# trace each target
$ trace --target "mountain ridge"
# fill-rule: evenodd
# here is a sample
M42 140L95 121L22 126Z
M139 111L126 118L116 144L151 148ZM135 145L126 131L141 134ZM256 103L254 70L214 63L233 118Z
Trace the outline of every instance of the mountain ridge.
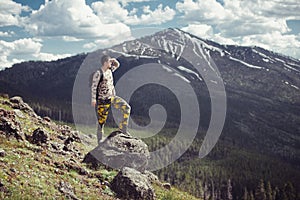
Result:
M225 130L237 126L233 121L251 121L256 123L261 116L269 125L265 126L264 131L270 130L266 126L277 127L279 132L287 130L295 135L300 130L293 122L300 120L296 113L300 110L300 95L299 90L300 82L298 69L293 69L293 65L300 68L300 61L296 63L287 57L277 57L271 52L256 48L222 45L215 44L219 47L213 47L202 40L198 43L197 37L177 29L167 29L152 35L119 44L107 49L94 51L95 56L91 66L86 66L85 73L96 70L99 65L99 58L98 53L109 52L119 57L122 67L114 73L116 81L125 73L136 66L146 63L156 63L168 66L170 70L191 82L195 90L199 91L198 98L204 99L201 111L209 115L211 110L206 106L210 104L209 95L206 85L201 75L188 61L180 57L180 51L184 43L188 44L192 40L192 46L186 47L195 51L199 50L214 61L220 72L225 85L228 100L228 119L231 123L225 125ZM0 85L1 91L13 95L23 95L25 100L32 102L35 110L42 115L49 115L55 119L61 118L72 122L71 108L73 84L80 67L88 55L83 54L53 62L30 62L19 64L12 68L0 72ZM139 105L138 96L137 100L133 100L133 108L144 108L143 111L133 111L133 115L143 115L148 105ZM89 103L89 92L81 97L84 101ZM179 114L171 113L175 121ZM209 119L204 119L204 127L209 123ZM83 90L88 91L88 84L84 84ZM270 116L263 114L260 110L265 110ZM245 125L256 130L252 124ZM248 105L249 109L244 108L242 104ZM282 115L287 110L289 114ZM284 119L282 124L280 117ZM50 104L54 105L49 109ZM27 68L22 70L22 66ZM158 49L152 48L158 46Z

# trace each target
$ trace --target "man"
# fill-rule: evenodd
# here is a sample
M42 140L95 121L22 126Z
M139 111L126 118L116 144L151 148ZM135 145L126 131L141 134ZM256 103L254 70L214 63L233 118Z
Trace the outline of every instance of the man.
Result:
M95 108L96 113L98 121L98 125L97 136L98 144L101 142L104 131L104 125L107 119L108 113L111 106L117 109L121 110L123 119L121 121L118 125L119 126L119 130L125 134L128 134L127 130L130 112L130 107L128 103L123 99L117 96L116 97L113 79L113 74L112 74L115 70L119 68L120 64L116 59L111 57L105 54L101 59L101 64L102 64L101 68L94 73L92 82L91 91L91 96L92 98L91 103Z

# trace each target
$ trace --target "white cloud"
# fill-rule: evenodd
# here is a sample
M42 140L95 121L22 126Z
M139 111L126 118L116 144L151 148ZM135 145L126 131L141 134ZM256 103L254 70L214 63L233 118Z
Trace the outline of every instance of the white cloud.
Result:
M222 43L244 45L257 45L275 51L290 55L299 57L299 37L290 33L290 29L287 25L287 20L296 19L300 19L300 5L297 0L272 0L268 1L260 0L247 1L239 0L223 0L224 4L222 5L215 0L208 0L204 1L200 0L184 0L181 2L176 3L176 8L182 15L181 17L188 26L182 28L201 37L207 38Z
M215 25L216 31L221 32L225 36L232 37L256 34L261 34L269 32L278 31L282 33L286 33L290 31L286 23L286 20L291 19L300 19L300 4L295 0L286 0L288 1L274 0L267 1L259 0L248 1L236 0L224 0L224 6L223 6L215 0L210 0L202 1L198 0L194 1L190 0L185 0L182 2L178 2L176 5L177 10L183 14L183 18L188 23L202 23L211 25Z
M10 42L0 40L0 70L5 69L3 68L11 67L13 64L21 62L27 60L54 60L68 56L70 56L70 54L55 54L45 53L41 52L42 46L43 46L40 39L28 38L22 38L24 39L20 39Z
M199 37L206 38L207 38L213 35L213 30L212 26L211 26L204 24L191 24L186 27L183 27L182 30L189 33L193 34Z
M8 42L1 40L0 41L0 53L1 55L0 60L1 64L0 69L2 69L6 67L9 67L16 62L23 61L22 57L25 55L30 55L35 54L39 52L42 46L41 43L37 42L30 38L24 38L26 39L22 39L16 40L12 42Z
M167 6L163 8L163 6L161 3L155 10L151 11L149 6L144 6L143 9L144 14L143 14L139 17L136 15L130 15L126 21L125 23L129 24L130 25L138 25L140 24L155 25L153 24L157 25L170 21L173 19L176 13L174 10Z
M86 6L85 0L53 0L48 2L41 6L39 10L33 12L27 20L26 23L26 29L34 35L47 36L67 36L79 38L104 37L108 38L126 35L130 32L130 28L122 23L114 23L106 24L101 21L95 14L91 8L87 4Z
M91 6L92 8L96 13L102 22L107 23L114 23L124 21L126 21L127 18L129 13L128 13L127 9L123 8L119 2L117 1L105 1L103 2L99 1L98 2L94 2Z
M33 54L39 52L42 46L42 44L41 43L34 40L34 39L29 38L26 38L22 39L16 40L12 42L8 42L0 40L1 52L2 54L7 56L10 55L30 54Z
M7 26L13 26L11 25L19 26L21 17L19 16L23 10L25 11L29 11L29 7L25 6L22 6L22 5L11 0L1 0L0 3L0 27Z
M249 6L253 12L257 14L261 14L267 17L283 18L290 19L300 19L300 15L299 11L300 9L300 5L298 0L271 0L267 1L261 0L256 0L254 1L249 1L250 5Z
M227 18L232 18L233 16L226 10L225 10L223 6L214 0L207 0L203 1L197 0L196 1L190 0L183 0L185 1L176 3L176 7L178 11L184 14L184 18L185 20L195 22L195 21L200 22L209 22L213 24L224 20Z
M191 24L187 26L182 28L180 28L184 31L190 33L196 36L200 37L204 39L208 39L219 43L222 44L237 44L237 42L234 42L232 39L223 37L220 33L216 34L214 33L213 28L214 27L204 24Z
M271 32L273 33L269 33L261 35L254 35L243 37L240 43L249 46L255 45L278 52L298 58L300 58L300 50L299 52L300 47L300 43L299 36L293 35L283 35L279 32Z
M40 53L34 54L33 55L37 60L50 61L59 59L71 56L73 54L58 54L44 53L38 52Z
M145 2L156 1L158 0L115 0L120 2L123 3L131 3L136 2L134 3L141 2Z
M98 39L93 42L88 43L83 45L83 48L92 50L101 49L108 47L110 47L114 45L122 43L124 41L123 38L117 37L113 38L104 38ZM129 39L127 40L132 40L134 39L131 35L123 36Z
M85 44L84 43L83 48L88 49L94 49L98 46L94 43L93 42L89 43Z
M63 36L62 39L67 42L76 42L81 41L84 39L79 39L75 37L67 36Z
M4 32L0 31L0 37L10 37L14 35L15 33L12 31L7 32L7 31Z
M105 1L103 2L96 2L92 4L92 7L102 21L106 23L112 23L121 22L125 24L132 25L145 25L143 24L152 25L158 25L172 20L176 14L175 10L174 10L167 6L165 7L160 3L157 8L152 11L149 6L143 6L143 13L139 16L136 14L138 9L134 8L129 12L119 1Z
M6 68L10 67L15 63L19 63L25 61L22 59L15 59L15 58L11 60L8 60L7 56L3 55L0 55L0 64L1 62L0 66L0 70L2 70Z

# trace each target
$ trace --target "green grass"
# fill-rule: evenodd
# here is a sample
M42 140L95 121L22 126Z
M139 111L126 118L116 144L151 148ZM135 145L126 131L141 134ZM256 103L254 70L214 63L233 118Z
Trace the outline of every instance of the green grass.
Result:
M85 199L102 199L113 198L113 193L107 186L101 186L98 178L92 178L80 175L75 170L57 170L51 163L50 165L43 162L45 156L43 152L37 153L32 151L25 143L21 143L14 140L8 141L1 141L1 148L5 150L7 155L0 159L0 164L5 165L4 169L0 171L0 179L10 192L9 194L0 193L0 199L31 199L34 197L40 199L67 199L57 188L61 180L67 182L72 186L77 197ZM177 189L173 188L169 191L158 186L154 186L157 197L157 199L167 200L191 199L189 200L198 199L190 195ZM90 171L90 173L97 173L101 175L101 179L111 181L117 173L117 171L110 171L105 169L101 169L96 172ZM63 162L65 159L59 156L53 155L52 161ZM14 169L14 172L13 172L9 169Z
M53 154L52 160L50 160L50 164L44 162L46 158L43 152L37 153L22 147L24 143L20 143L16 141L12 140L10 141L2 141L1 148L5 150L7 155L0 159L0 163L3 170L0 171L0 180L10 192L4 196L3 192L1 198L2 199L32 199L32 197L40 199L55 199L60 198L63 196L58 189L60 181L68 182L74 189L74 193L79 197L88 197L88 199L95 199L103 197L103 199L108 198L103 196L101 189L101 186L98 179L83 176L72 170L57 169L53 164L53 161L59 162L63 162L66 158ZM103 174L111 179L112 173L105 172Z
M154 185L154 189L156 194L157 199L162 200L199 200L199 198L197 198L185 192L183 192L173 187L169 190L165 189L160 186L156 185Z

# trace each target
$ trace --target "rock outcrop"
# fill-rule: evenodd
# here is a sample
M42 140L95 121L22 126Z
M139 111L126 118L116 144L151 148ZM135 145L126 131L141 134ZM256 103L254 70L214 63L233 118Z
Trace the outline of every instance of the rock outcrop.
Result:
M50 138L50 136L48 132L40 128L36 128L38 129L34 130L32 136L28 137L28 139L31 143L39 145L42 145L48 143L48 142Z
M12 104L12 108L21 110L25 112L31 116L32 117L36 117L36 118L38 117L34 111L28 104L24 102L22 98L18 96L16 96L11 98L10 97L10 101Z
M112 190L117 194L117 196L123 199L147 200L151 200L155 198L155 194L153 189L147 177L140 172L132 168L125 167L118 173L116 177L112 180L111 185Z
M7 110L0 108L0 135L5 136L8 138L13 137L17 139L18 140L24 140L25 138L24 134L21 129L20 123L17 119L14 111L10 110Z
M133 137L129 135L126 135L118 131L114 131L100 144L94 149L85 156L83 162L92 164L93 167L97 167L102 164L111 168L120 169L124 167L128 167L136 169L143 172L146 168L150 155L147 145L141 140L137 138Z

